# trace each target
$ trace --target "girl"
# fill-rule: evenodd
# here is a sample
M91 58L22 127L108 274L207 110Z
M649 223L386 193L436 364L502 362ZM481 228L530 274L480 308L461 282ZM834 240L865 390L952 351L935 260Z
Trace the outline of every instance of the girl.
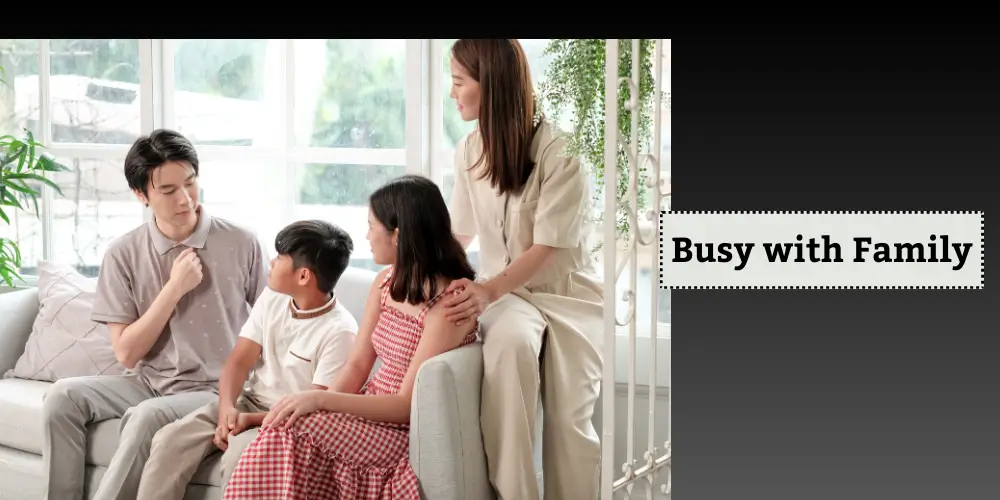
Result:
M224 499L368 499L419 500L418 482L409 462L408 433L412 388L417 371L423 361L476 340L477 322L466 322L459 326L445 319L442 307L436 305L454 280L476 277L463 248L452 234L448 209L436 184L420 176L405 176L392 181L375 191L370 199L368 240L376 263L389 266L380 272L371 290L354 349L339 378L327 391L306 391L281 399L269 412L258 437L241 456L224 494ZM376 358L381 359L381 366L366 384Z

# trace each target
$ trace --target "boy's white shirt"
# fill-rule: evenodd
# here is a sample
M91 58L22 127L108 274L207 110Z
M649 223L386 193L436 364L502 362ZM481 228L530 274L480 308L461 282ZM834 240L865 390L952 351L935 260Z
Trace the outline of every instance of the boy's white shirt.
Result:
M262 349L261 355L249 377L246 393L260 404L270 408L282 398L293 393L311 389L313 384L330 386L341 369L345 366L357 335L358 322L338 300L332 310L313 318L297 319L292 316L292 308L298 314L307 314L328 307L330 303L312 310L300 310L295 307L290 296L278 293L266 287L252 309L249 318L240 332L240 337L246 338L259 344ZM332 297L331 302L336 301L336 297Z

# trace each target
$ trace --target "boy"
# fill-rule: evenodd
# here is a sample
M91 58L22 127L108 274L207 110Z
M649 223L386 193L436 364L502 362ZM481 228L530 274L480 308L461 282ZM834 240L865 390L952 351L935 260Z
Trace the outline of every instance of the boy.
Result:
M359 327L355 319L337 299L333 289L348 265L353 248L352 240L345 231L329 223L314 220L296 222L283 229L274 240L278 256L271 263L267 289L260 296L241 332L235 348L227 360L221 376L219 398L160 430L153 438L149 460L143 469L137 498L181 500L191 479L205 458L218 448L224 451L221 461L223 485L227 482L243 450L254 438L268 410L284 396L311 389L326 390L348 359ZM241 391L249 376L248 388Z

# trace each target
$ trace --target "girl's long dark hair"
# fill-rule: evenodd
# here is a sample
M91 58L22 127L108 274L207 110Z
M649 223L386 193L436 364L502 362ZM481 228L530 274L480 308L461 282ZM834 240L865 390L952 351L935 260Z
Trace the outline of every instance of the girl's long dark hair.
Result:
M405 175L390 181L376 190L370 197L370 207L375 218L390 231L399 230L395 264L390 283L390 295L395 301L419 304L428 301L443 290L438 290L437 278L442 277L452 280L464 278L475 280L475 272L469 262L465 251L453 234L449 211L438 186L427 178L416 175Z

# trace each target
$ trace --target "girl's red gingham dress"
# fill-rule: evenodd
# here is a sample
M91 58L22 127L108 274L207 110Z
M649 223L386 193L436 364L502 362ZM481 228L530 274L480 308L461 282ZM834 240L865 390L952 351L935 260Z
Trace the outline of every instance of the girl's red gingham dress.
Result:
M272 427L261 430L258 437L244 451L225 490L224 498L228 500L251 499L316 499L419 500L418 480L409 464L409 426L371 421L343 413L318 412L300 419L287 428ZM436 295L415 317L387 304L390 271L381 284L381 313L372 335L373 347L382 364L360 393L374 395L394 394L399 390L423 330L423 320L427 312L444 294ZM476 341L476 330L463 340L462 345Z

